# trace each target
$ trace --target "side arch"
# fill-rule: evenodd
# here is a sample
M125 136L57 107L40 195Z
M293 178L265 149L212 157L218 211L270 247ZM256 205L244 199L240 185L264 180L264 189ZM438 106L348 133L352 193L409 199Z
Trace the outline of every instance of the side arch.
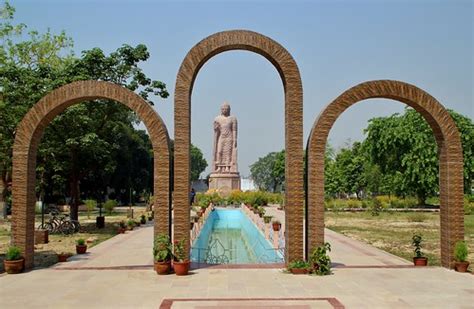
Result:
M324 157L327 139L330 130L337 119L346 109L360 101L373 98L383 98L396 100L405 103L420 113L432 128L438 146L439 166L440 204L441 249L441 262L444 267L451 267L453 260L453 250L455 242L464 238L463 184L463 160L462 147L459 132L456 125L445 108L433 97L423 90L413 85L399 81L387 80L377 80L362 83L344 92L326 107L320 114L313 125L307 145L308 157L308 186L307 195L308 219L307 226L309 250L324 242Z
M153 108L139 96L126 88L109 82L99 81L78 81L63 86L54 90L45 96L33 106L18 125L13 150L13 176L12 192L13 196L12 219L12 229L13 243L20 247L25 259L25 268L32 268L34 254L35 188L36 175L35 171L37 150L46 126L60 113L70 106L86 100L101 99L109 99L125 105L135 112L144 123L149 133L154 153L154 203L156 216L154 229L155 233L169 233L170 229L169 224L169 139L167 130L163 121Z
M285 94L285 139L286 159L285 168L286 186L285 197L286 205L285 209L286 237L286 261L301 259L303 255L303 106L303 98L302 85L299 70L295 61L289 52L277 42L259 33L243 30L233 30L216 33L202 40L190 50L181 64L177 77L175 91L175 112L174 120L175 124L174 177L174 237L179 240L184 240L189 253L189 226L190 158L191 96L195 79L201 67L211 58L220 53L231 50L245 50L254 52L263 56L274 65L282 80Z

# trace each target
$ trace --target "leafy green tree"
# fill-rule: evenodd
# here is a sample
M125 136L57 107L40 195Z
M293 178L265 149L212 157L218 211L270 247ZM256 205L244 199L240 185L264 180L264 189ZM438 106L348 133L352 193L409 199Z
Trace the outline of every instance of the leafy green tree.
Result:
M11 156L16 126L31 106L47 93L60 86L73 81L89 79L110 81L124 86L131 90L136 91L151 104L148 95L153 94L163 98L168 96L165 84L148 78L139 67L139 63L148 59L149 54L145 45L132 46L124 45L116 51L107 56L98 48L83 52L80 58L75 58L69 50L73 41L63 33L55 36L48 32L43 35L31 30L28 40L17 42L26 25L12 25L14 10L8 3L1 9L2 21L0 28L2 43L0 54L1 61L0 70L0 85L2 92L0 107L1 136L0 141L2 184L4 197L6 184L11 177ZM50 178L57 184L68 183L69 193L72 198L71 217L76 220L80 192L79 183L87 177L97 177L98 170L106 174L112 173L116 165L113 161L114 152L118 151L114 136L110 134L110 128L122 125L133 127L137 122L136 116L124 106L105 100L98 100L92 104L84 103L73 106L60 116L56 118L46 130L38 152L38 167L41 172L49 170ZM48 173L41 173L43 181Z
M204 158L201 150L197 147L192 144L191 145L191 150L190 148L191 154L191 181L198 180L200 176L201 173L205 170L208 165L206 160Z
M432 130L420 114L411 108L407 108L403 114L395 114L391 116L371 119L366 130L367 136L364 143L370 161L378 166L388 187L384 187L384 191L392 192L400 196L411 195L417 196L420 204L424 204L427 197L436 194L439 189L438 165L439 161L436 142ZM474 161L473 157L474 149L474 125L472 120L453 111L449 111L457 125L461 135L464 157L464 170L465 190L468 191L473 178Z
M285 151L283 150L279 152L272 152L268 153L265 157L260 158L254 163L250 167L251 176L257 187L262 190L273 192L279 192L284 189L285 171Z

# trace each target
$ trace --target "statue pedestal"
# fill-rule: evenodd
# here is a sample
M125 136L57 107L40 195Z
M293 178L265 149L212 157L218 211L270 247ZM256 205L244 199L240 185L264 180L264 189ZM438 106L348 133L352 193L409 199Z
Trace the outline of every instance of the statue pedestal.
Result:
M233 190L241 190L240 173L211 173L209 180L209 189L213 189L223 193L229 192Z

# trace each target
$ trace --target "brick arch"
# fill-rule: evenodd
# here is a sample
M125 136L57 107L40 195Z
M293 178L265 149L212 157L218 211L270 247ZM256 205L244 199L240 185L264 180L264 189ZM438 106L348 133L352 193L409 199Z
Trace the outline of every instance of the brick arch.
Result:
M60 113L70 106L86 100L101 99L109 99L123 104L133 110L144 123L150 136L154 154L154 194L157 198L155 200L155 234L160 232L169 233L169 139L167 130L163 121L153 108L139 96L126 88L112 83L101 81L79 81L66 85L54 90L45 96L32 107L22 120L17 128L13 151L13 181L12 188L13 198L12 229L13 243L20 247L25 258L25 268L32 268L34 252L35 188L36 175L35 171L37 150L46 126Z
M185 241L189 250L189 227L190 157L191 96L195 79L201 67L211 58L220 53L231 50L245 50L254 52L263 56L274 65L282 80L285 94L285 135L286 161L285 165L286 189L285 195L286 205L286 261L303 258L303 136L302 100L303 102L302 85L299 70L295 61L288 51L278 43L271 39L258 33L244 30L233 30L216 33L202 40L189 51L182 63L178 72L175 90L175 113L174 120L175 124L174 177L174 234L176 239Z
M456 125L445 108L432 96L416 86L399 81L385 80L363 82L344 92L326 107L320 114L313 125L307 145L308 157L308 178L307 203L308 217L307 224L308 246L310 250L324 241L324 157L327 139L330 130L337 119L346 109L360 101L373 98L383 98L396 100L405 103L420 113L432 128L438 146L439 166L441 245L441 262L443 267L451 267L453 260L453 250L455 242L464 238L463 183L463 157L459 131Z

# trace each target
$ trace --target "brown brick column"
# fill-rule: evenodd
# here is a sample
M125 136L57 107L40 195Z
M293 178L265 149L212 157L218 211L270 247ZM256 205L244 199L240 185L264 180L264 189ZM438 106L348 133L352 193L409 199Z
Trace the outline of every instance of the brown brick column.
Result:
M303 154L302 137L303 133L302 102L302 86L299 71L295 61L286 49L271 39L255 32L240 30L233 30L214 34L206 38L193 47L188 53L182 63L177 76L175 91L175 127L174 206L174 237L178 240L184 239L189 249L189 226L190 156L190 127L191 97L194 81L201 67L212 57L222 52L232 50L247 50L260 54L266 58L275 66L282 80L285 93L285 106L286 190L285 194L286 208L286 260L289 261L303 258Z
M123 104L133 110L144 123L147 128L154 151L154 172L155 234L160 232L168 233L169 229L169 140L166 126L154 109L138 95L125 88L115 84L99 81L79 81L61 87L53 91L44 97L30 109L18 126L13 152L13 182L12 186L13 196L12 231L13 243L20 247L25 258L25 268L32 268L34 252L35 186L35 174L37 149L45 128L54 117L70 106L85 100L102 99L109 99Z
M308 227L309 251L324 242L324 157L327 138L330 130L337 119L346 109L360 101L372 98L383 98L396 100L405 103L421 113L432 129L438 146L440 166L439 174L441 211L440 215L441 225L441 262L444 267L451 267L453 260L453 250L455 242L464 238L463 182L463 162L462 147L458 130L454 122L444 107L433 97L421 89L403 82L387 80L379 80L362 83L346 91L327 106L317 118L312 128L308 143L308 210L309 214Z

